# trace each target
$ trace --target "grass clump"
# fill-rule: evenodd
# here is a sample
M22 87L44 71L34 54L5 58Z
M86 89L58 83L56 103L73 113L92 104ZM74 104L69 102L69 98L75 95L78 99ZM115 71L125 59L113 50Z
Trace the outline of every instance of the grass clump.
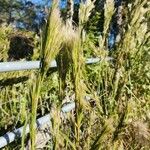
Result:
M50 13L46 27L44 32L43 35L41 54L41 68L39 72L37 73L36 77L33 77L33 82L36 84L31 84L29 96L29 100L31 101L31 119L30 126L31 144L31 149L33 150L35 149L36 131L36 126L35 128L36 122L37 110L38 104L38 100L40 95L41 87L46 76L47 70L48 72L50 62L55 58L59 51L61 47L62 40L61 39L62 37L60 33L61 27L61 22L60 15L57 3L53 3L53 6Z
M79 26L72 26L72 24L63 23L59 13L58 2L53 3L46 26L43 32L40 57L41 57L41 67L39 71L32 73L31 78L17 87L11 85L7 87L3 84L0 88L4 88L0 95L2 99L17 99L19 96L22 97L20 104L13 102L13 111L8 111L8 105L3 105L1 111L2 116L7 116L11 118L16 114L17 110L22 110L17 120L24 120L25 124L27 123L27 113L29 113L31 148L32 150L36 149L36 119L38 115L44 113L46 108L48 113L51 113L51 117L50 134L51 138L45 147L51 149L85 149L89 150L108 149L125 149L129 150L134 149L143 149L148 150L150 146L150 118L149 114L150 102L149 82L150 76L149 48L150 44L149 40L148 19L149 10L147 0L136 0L128 2L126 17L127 21L123 22L122 32L119 39L110 52L108 44L112 20L115 10L114 1L106 0L105 4L103 33L98 38L98 43L89 40L89 36L85 29L87 23L91 12L94 7L94 1L88 0L80 4L79 15ZM64 114L60 111L63 102L66 98L72 96L75 103L75 108L71 113ZM84 51L92 50L92 55L101 58L101 61L90 66L85 66L86 55ZM52 73L49 69L50 62L56 58L57 60L58 68L58 73ZM112 57L111 61L105 61L108 56ZM22 149L24 146L24 138L22 141ZM66 90L72 90L72 94ZM5 126L1 122L0 126Z

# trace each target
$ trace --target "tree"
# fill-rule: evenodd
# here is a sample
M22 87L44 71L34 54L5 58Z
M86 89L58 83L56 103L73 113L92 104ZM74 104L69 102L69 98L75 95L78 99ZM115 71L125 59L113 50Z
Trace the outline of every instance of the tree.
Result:
M1 0L0 3L0 17L1 23L5 22L6 23L9 25L9 24L14 22L18 16L18 12L22 9L22 2L17 0Z
M32 3L31 1L21 0L1 0L0 3L0 24L5 23L8 25L12 25L13 27L18 28L30 30L38 32L40 26L43 22L44 18L46 18L45 6L43 5L41 6L37 4ZM45 4L48 5L49 5L48 1L46 1Z

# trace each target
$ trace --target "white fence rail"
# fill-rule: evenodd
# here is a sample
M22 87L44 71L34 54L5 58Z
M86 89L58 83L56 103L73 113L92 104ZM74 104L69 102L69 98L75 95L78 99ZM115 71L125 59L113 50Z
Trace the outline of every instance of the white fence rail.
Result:
M0 65L0 72L4 72L17 71L26 70L39 69L40 67L40 61L20 61L16 62L1 62ZM90 64L99 62L100 60L100 58L89 58L88 60L87 58L86 64ZM56 68L57 66L57 65L55 60L53 60L50 65L50 68ZM111 60L111 58L109 57L107 57L106 60Z
M24 126L21 127L10 132L8 132L4 135L0 137L0 148L2 148L11 143L17 139L21 137L22 137L24 130ZM48 114L44 116L38 119L37 119L36 123L36 127L39 128L46 124L46 125L50 125L51 121L49 120L51 119L50 114ZM61 111L62 113L66 113L70 111L75 108L75 103L73 102L70 103L62 107ZM26 127L25 134L28 134L29 132L29 123Z

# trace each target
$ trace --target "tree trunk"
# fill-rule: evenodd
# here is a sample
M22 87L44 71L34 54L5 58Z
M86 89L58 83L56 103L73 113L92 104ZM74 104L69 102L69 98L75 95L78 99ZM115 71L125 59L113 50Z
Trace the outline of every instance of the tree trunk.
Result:
M73 15L74 8L74 4L73 0L67 0L67 6L66 19L66 23L72 25Z

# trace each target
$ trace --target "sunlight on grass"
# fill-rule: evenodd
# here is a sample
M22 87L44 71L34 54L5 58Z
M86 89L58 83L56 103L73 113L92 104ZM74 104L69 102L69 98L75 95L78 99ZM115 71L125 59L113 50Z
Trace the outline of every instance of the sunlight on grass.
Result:
M54 1L49 13L46 25L43 29L40 43L35 49L37 54L34 54L33 58L40 57L41 65L39 71L29 71L6 73L1 73L0 80L0 101L0 116L1 120L0 125L0 134L3 135L5 131L12 129L13 127L30 124L30 136L25 136L25 127L21 144L7 146L6 149L18 147L24 149L28 140L31 140L30 149L36 150L37 131L36 126L36 118L47 113L51 113L51 124L49 128L49 134L51 138L45 146L45 149L74 149L78 150L83 149L87 150L112 149L116 150L125 149L129 150L136 149L141 149L148 150L150 146L150 87L149 83L150 79L150 56L149 49L150 43L149 24L148 20L149 14L148 0L135 0L130 2L130 5L123 5L126 16L124 21L120 26L120 38L114 43L114 47L110 50L108 44L108 39L112 25L112 21L116 12L115 5L113 0L106 0L104 7L104 23L103 32L97 37L97 43L93 42L88 32L86 32L86 25L91 16L92 12L95 7L94 2L97 1L88 0L80 4L78 18L79 23L75 25L67 23L62 19L58 5L58 1ZM8 27L2 27L0 30L0 43L5 46L0 46L0 60L6 61L8 57L7 53L9 45L9 40L6 35L11 33L12 29ZM75 102L75 110L65 114L60 111L62 107L65 103L66 99ZM86 52L102 59L98 63L90 65L85 64L86 56ZM57 62L57 71L49 68L49 64L55 58ZM109 56L114 59L107 62L105 58Z

